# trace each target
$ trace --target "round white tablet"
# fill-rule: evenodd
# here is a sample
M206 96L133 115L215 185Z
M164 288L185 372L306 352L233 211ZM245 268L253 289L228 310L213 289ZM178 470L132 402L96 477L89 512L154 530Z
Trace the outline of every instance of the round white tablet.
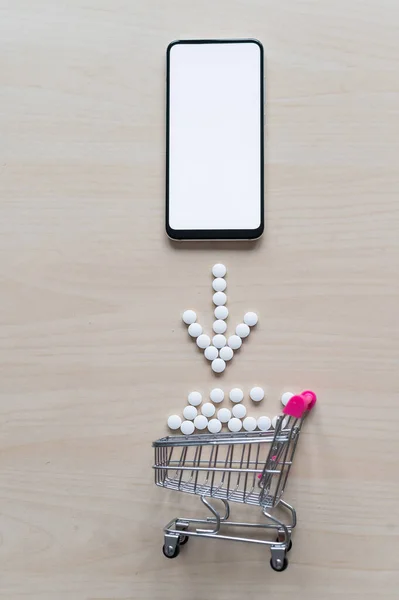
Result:
M272 422L271 420L272 426L275 430L279 417L280 419L280 415L273 417ZM288 420L288 417L285 417L283 420L282 427L280 428L284 429L287 424Z
M219 264L215 264L212 268L212 272L213 276L218 278L220 277L224 277L226 274L227 270L224 264L218 263Z
M191 323L188 328L188 332L190 336L196 338L201 335L203 330L201 325L197 323Z
M221 403L224 399L224 391L220 388L215 388L211 390L210 395L210 399L215 403Z
M243 424L244 429L249 432L255 430L257 425L257 420L253 417L252 417L249 416L244 419Z
M214 311L215 318L225 320L228 316L229 312L227 307L223 305L219 306L217 306Z
M212 346L208 346L204 351L204 354L205 358L211 361L215 360L218 356L218 349L211 345Z
M184 408L183 413L183 415L186 420L194 420L198 413L197 409L193 406L192 405L188 405Z
M182 422L182 419L177 415L172 415L168 417L167 423L169 428L173 430L178 430Z
M215 294L213 296L213 302L216 306L225 305L227 298L226 294L223 292L215 292Z
M229 396L230 400L234 403L238 403L242 401L244 397L244 395L243 391L239 388L234 388L230 391Z
M202 401L202 394L196 391L192 391L194 392L189 393L188 398L189 405L196 406L200 405Z
M215 291L219 291L223 292L226 289L227 285L226 280L222 278L218 277L219 278L214 279L212 285L212 286Z
M245 406L243 405L245 404L237 403L239 404L235 404L232 408L232 413L234 417L241 419L245 417L247 411Z
M237 335L233 335L228 338L228 346L232 348L234 350L236 350L240 348L242 344L242 339Z
M196 340L196 343L199 348L204 349L210 346L211 341L209 336L205 334L202 334L198 336Z
M217 412L217 416L219 420L223 423L227 423L231 418L231 412L230 410L226 408L222 408Z
M194 425L196 429L201 430L205 429L207 427L208 423L208 419L203 415L198 415L194 420Z
M212 343L216 348L220 349L223 348L226 344L227 341L225 336L221 334L217 334L213 337L212 342Z
M258 317L256 313L252 312L247 312L244 316L244 323L249 326L252 327L256 325L258 321Z
M180 428L181 432L185 435L189 435L193 433L195 428L193 422L191 421L186 421L188 420L184 421L183 421Z
M241 338L245 338L249 335L250 331L250 330L249 326L244 323L240 323L242 324L237 325L236 330L236 335L240 337Z
M228 429L233 432L239 432L242 428L242 423L240 419L237 418L233 418L229 420L228 425Z
M224 346L224 347L220 349L219 354L220 358L226 361L232 360L234 352L233 351L229 346Z
M225 370L226 366L226 365L225 361L219 358L215 358L217 359L213 360L211 365L212 369L215 373L221 373Z
M202 414L206 417L212 417L215 413L216 410L214 405L210 402L209 402L202 404L201 410Z
M253 401L258 402L259 402L263 399L265 395L264 390L260 387L253 387L250 391L250 397Z
M184 323L188 325L192 325L191 324L196 322L197 317L196 313L192 310L187 310L183 312L182 318Z
M294 395L293 393L289 392L284 392L281 397L281 401L284 406L286 406L289 401Z
M215 418L216 419L211 419L208 424L208 429L210 433L216 433L220 432L222 428L222 424L219 420Z
M227 326L226 322L223 320L219 319L219 320L214 321L213 325L213 329L216 334L222 334L226 332Z
M271 425L271 420L269 417L265 416L262 416L257 419L257 425L258 429L262 431L266 431L270 429Z

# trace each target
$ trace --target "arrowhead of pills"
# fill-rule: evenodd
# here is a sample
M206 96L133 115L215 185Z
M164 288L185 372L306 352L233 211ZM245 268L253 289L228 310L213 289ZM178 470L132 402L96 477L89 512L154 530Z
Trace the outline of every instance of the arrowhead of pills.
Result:
M227 338L226 332L227 328L226 320L229 314L229 312L226 306L227 298L225 291L227 287L227 283L225 278L227 271L226 265L217 262L212 268L213 282L212 280L214 311L215 320L213 324L213 330L214 334L212 338L203 331L203 327L197 321L197 315L195 311L190 309L184 311L182 315L183 322L187 325L189 335L195 340L198 347L203 350L205 358L211 362L211 367L214 372L220 374L225 370L227 364L234 356L234 351L240 348L244 339L248 337L252 327L258 323L258 317L256 313L250 311L246 313L243 318L243 322L236 326L235 333Z

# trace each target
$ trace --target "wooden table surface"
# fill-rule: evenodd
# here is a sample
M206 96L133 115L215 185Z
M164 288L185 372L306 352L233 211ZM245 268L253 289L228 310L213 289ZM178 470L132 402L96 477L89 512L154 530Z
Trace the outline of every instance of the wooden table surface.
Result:
M67 0L1 0L0 5L0 209L0 363L0 565L0 597L7 600L186 600L292 599L307 600L396 598L399 581L398 384L399 266L399 4L394 0L200 0ZM210 267L219 260L228 266L230 328L249 308L260 312L259 326L219 383L224 387L264 385L268 396L258 413L277 414L281 391L314 388L320 403L306 425L286 496L298 509L299 522L288 570L281 574L270 571L268 550L255 545L192 540L175 562L161 555L162 528L172 516L202 514L198 499L154 487L151 442L165 433L166 416L182 409L190 389L208 392L216 380L188 338L180 319L181 310L194 306L207 328L211 323ZM171 39L192 37L257 37L263 42L267 59L266 232L260 243L201 243L173 245L164 234L164 141L165 47ZM247 518L257 519L259 510L248 506Z

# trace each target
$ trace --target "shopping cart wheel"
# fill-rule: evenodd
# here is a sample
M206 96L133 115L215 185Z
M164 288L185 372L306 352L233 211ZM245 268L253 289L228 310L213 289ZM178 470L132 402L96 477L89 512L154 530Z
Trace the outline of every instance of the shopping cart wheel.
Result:
M287 548L286 552L289 552L292 548L292 540L291 538ZM281 543L285 539L281 540L278 535L275 542Z
M180 535L179 543L180 547L181 545L185 545L189 540L189 536L185 535Z
M273 559L270 559L270 565L272 569L278 572L284 571L288 566L288 559L285 557L280 566L276 564L276 566L273 562Z
M170 559L177 557L179 555L180 549L179 545L178 543L174 549L172 548L174 547L164 544L163 548L162 549L164 556Z

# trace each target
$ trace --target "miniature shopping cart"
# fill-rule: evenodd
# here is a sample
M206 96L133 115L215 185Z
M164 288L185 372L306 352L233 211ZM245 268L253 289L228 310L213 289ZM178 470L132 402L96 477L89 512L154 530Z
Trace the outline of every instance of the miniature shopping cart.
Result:
M293 460L303 421L317 400L313 392L307 391L291 398L278 419L274 431L207 434L166 437L152 443L155 450L155 482L158 486L199 496L202 502L213 515L205 519L175 518L164 529L163 554L170 559L178 556L181 546L194 536L249 542L268 545L271 551L271 567L277 571L283 571L288 565L286 554L292 547L291 533L296 524L295 508L282 499L285 487ZM267 522L258 523L236 522L230 521L230 502L259 506ZM272 540L220 533L227 528L244 529L250 532L256 529L274 531L275 535ZM288 524L271 513L278 506L286 510L291 515ZM224 515L220 513L209 500L219 500L224 506Z

